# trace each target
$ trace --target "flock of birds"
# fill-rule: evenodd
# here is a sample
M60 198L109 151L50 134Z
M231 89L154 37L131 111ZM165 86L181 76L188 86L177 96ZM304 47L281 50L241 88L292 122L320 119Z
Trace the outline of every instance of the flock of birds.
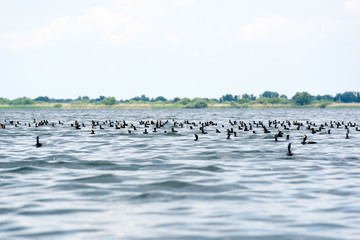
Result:
M306 130L311 134L315 134L321 132L327 134L331 134L332 129L345 129L345 139L350 139L349 135L351 127L356 131L360 131L359 127L356 123L340 121L330 121L319 124L309 121L304 122L298 121L286 121L270 120L266 122L258 121L247 122L232 120L230 119L226 125L210 121L191 122L187 120L179 122L174 119L164 121L160 120L152 121L154 120L139 121L137 125L124 121L111 121L113 120L97 121L91 120L90 128L90 134L96 134L95 130L114 129L124 129L128 134L132 134L136 132L142 132L142 134L149 134L151 129L151 133L161 132L166 133L170 132L176 134L183 128L187 128L199 132L193 133L194 137L194 141L199 141L199 135L209 133L208 128L212 127L211 131L213 131L217 134L225 133L226 139L230 139L233 137L237 137L240 132L248 132L254 134L274 134L274 141L278 142L280 137L290 141L290 131L295 131ZM8 127L17 127L24 126L36 128L46 126L56 127L65 123L61 121L53 122L46 120L36 121L35 119L30 123L22 123L18 121L11 121L5 120L4 123L0 123L0 129L5 129ZM69 123L69 126L75 130L86 129L86 124L76 121ZM307 135L302 133L302 139L301 144L318 144L314 141L307 141ZM38 135L37 135L35 147L39 148L43 146ZM292 143L288 143L288 148L287 155L292 157L291 147ZM139 127L141 131L137 131Z

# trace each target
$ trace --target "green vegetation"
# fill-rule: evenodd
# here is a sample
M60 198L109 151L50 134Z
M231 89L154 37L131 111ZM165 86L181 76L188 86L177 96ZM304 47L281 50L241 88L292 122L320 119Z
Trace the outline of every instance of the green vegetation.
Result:
M206 100L199 98L194 98L192 102L186 105L186 108L204 108L208 107L208 104Z
M326 108L329 104L330 106L331 102L327 101L323 102L319 102L319 103L318 107L321 108Z
M311 100L311 95L309 93L305 92L297 92L293 98L293 100L296 105L301 105L299 106L306 105L310 104L312 99Z
M107 97L105 98L104 98L99 102L106 105L115 105L117 102L118 104L118 102L115 97Z
M167 99L163 96L152 98L143 95L124 100L118 100L113 96L109 97L101 96L92 100L87 96L80 96L75 99L56 99L45 96L40 96L34 99L23 97L12 100L0 97L0 108L175 108L264 108L338 108L345 107L360 108L360 92L349 92L339 93L334 97L330 95L321 95L313 96L307 92L297 92L291 99L285 95L270 91L266 91L257 97L252 94L233 95L229 94L224 95L219 98L195 98L191 99L186 97L182 98L177 97L173 99Z
M11 105L30 105L34 104L34 101L31 99L27 97L21 97L23 98L18 98L13 100L11 103Z

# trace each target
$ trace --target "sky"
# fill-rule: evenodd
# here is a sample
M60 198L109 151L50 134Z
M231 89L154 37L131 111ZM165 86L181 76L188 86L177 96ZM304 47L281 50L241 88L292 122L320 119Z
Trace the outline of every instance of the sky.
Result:
M167 98L198 97L218 98L226 94L241 95L245 93L258 95L266 91L274 91L292 97L297 91L306 91L313 95L334 94L349 91L360 91L360 0L221 0L68 0L56 1L0 0L0 97L12 99L25 96L33 98L44 96L55 98L76 98L83 95L94 99L100 96L113 96L119 99L127 99L144 94L150 97L163 96Z

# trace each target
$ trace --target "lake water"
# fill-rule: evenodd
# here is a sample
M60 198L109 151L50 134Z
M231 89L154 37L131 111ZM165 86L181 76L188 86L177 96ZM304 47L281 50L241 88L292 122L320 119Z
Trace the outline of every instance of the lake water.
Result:
M210 109L186 110L0 110L0 122L6 125L6 129L0 129L0 239L213 239L360 239L360 132L349 126L349 139L345 139L346 131L344 125L332 128L326 125L324 130L315 134L306 129L306 120L316 124L315 129L326 122L333 121L360 123L360 109ZM273 141L277 129L272 125L268 127L268 121L299 121L305 124L298 131L293 123L287 131L278 123L278 129L291 136L289 140L283 137ZM155 133L151 124L148 129L149 134L143 134L145 126L140 124L140 120L160 120L169 122ZM239 121L252 124L255 132L238 130ZM126 128L117 129L109 126L109 120L128 123ZM92 120L102 122L107 121L100 130L96 125L95 134L90 134ZM202 134L199 130L200 123L208 120L218 124L204 127L207 134ZM262 121L271 133L266 133L252 122ZM317 144L301 144L304 134ZM34 127L34 121L49 120L48 125ZM85 126L78 130L70 126L76 120ZM184 123L185 119L194 124L175 125L176 134L171 129L175 122ZM226 130L231 128L237 133L237 138L232 135L228 140ZM287 156L288 142L292 143L293 156ZM41 148L35 148L36 136L40 136ZM135 125L137 130L128 133L131 124ZM19 126L11 125L10 121L20 121ZM200 140L194 141L194 133L198 134ZM238 121L234 126L229 121ZM59 120L65 124L58 125ZM331 134L326 133L331 128Z

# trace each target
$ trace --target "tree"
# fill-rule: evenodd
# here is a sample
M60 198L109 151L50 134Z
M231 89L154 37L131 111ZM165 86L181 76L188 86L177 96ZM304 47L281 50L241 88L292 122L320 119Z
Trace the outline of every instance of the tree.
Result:
M225 94L227 95L223 95L219 100L220 103L225 101L229 101L229 102L233 101L237 101L239 97L240 96L235 95L234 97L232 94Z
M280 95L276 92L266 91L260 96L267 98L278 98L279 96Z
M314 98L317 100L334 101L332 100L334 100L334 97L333 96L326 94L328 95L318 95Z
M90 100L90 103L99 102L100 102L106 97L104 96L99 96L99 98L93 99Z
M344 92L344 93L340 95L340 100L343 102L347 103L352 102L356 102L357 98L357 93L355 92Z
M178 102L179 100L180 102L180 98L179 97L175 97L172 101L174 103Z
M150 101L149 97L146 97L143 93L139 98L139 96L131 98L130 101L141 101L146 102Z
M303 106L301 105L306 105L311 103L311 97L312 97L308 92L302 91L304 92L297 92L293 98L292 98L295 103L295 104L299 105Z
M242 95L242 99L256 100L256 96L255 96L252 94L250 95L246 93Z
M0 98L0 104L2 105L9 104L7 105L11 104L11 101L9 99L5 98Z
M165 102L168 100L166 98L162 96L159 96L152 100L154 102L160 101Z
M289 98L284 94L283 93L280 97L280 98L287 99Z
M49 97L45 96L40 96L34 99L34 101L51 102L50 101Z

